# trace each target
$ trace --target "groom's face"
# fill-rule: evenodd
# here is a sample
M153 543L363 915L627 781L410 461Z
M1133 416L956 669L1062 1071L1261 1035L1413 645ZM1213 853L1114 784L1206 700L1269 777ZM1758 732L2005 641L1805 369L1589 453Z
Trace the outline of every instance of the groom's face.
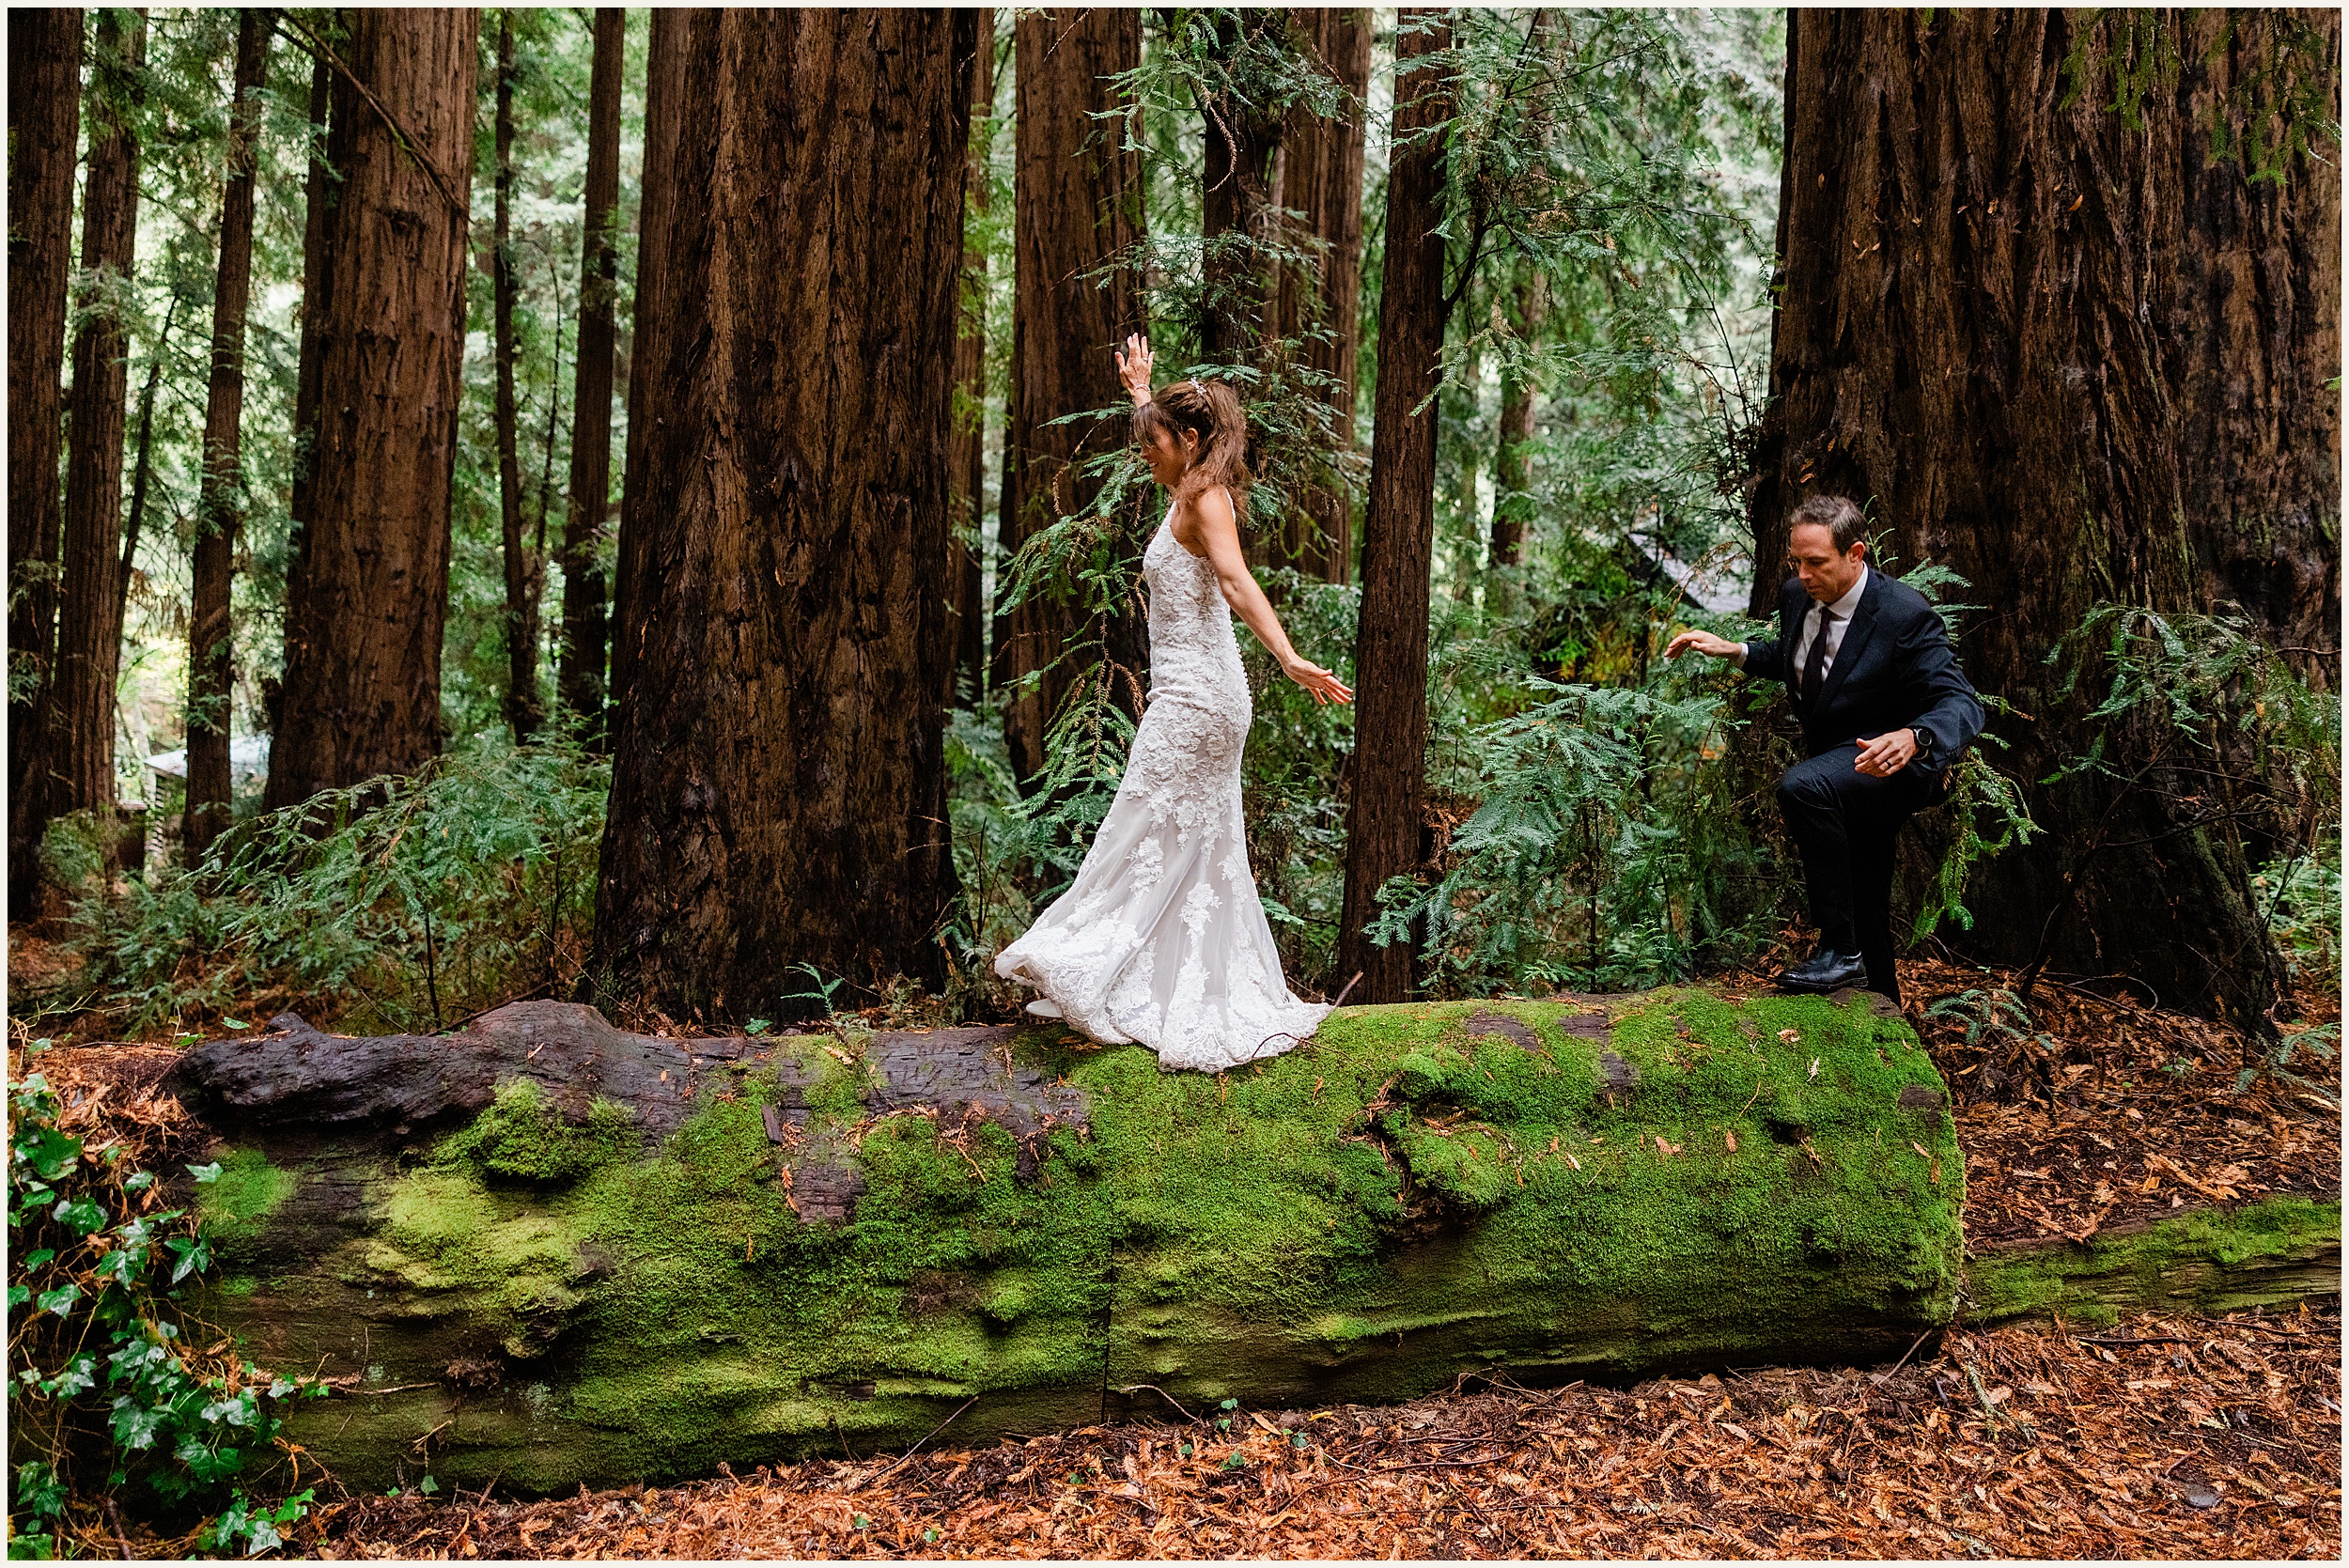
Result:
M1861 576L1867 545L1864 540L1855 542L1847 552L1836 550L1831 528L1822 524L1803 523L1791 530L1789 539L1789 560L1808 595L1817 603L1831 604L1849 591Z

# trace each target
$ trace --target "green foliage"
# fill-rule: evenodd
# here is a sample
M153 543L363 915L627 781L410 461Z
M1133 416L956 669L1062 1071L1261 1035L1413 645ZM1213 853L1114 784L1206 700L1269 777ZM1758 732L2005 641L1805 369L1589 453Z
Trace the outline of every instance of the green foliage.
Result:
M179 1303L184 1287L211 1265L210 1239L185 1207L165 1207L165 1183L123 1158L119 1141L95 1152L57 1125L61 1108L43 1075L33 1071L10 1086L8 1167L8 1403L14 1468L8 1548L11 1556L65 1556L71 1517L121 1489L174 1509L222 1509L203 1535L218 1550L239 1544L249 1555L280 1544L277 1528L303 1516L313 1495L304 1492L272 1508L256 1508L244 1492L264 1475L287 1399L326 1394L322 1382L270 1375L249 1363L195 1347L198 1326ZM220 1168L188 1167L199 1187Z
M442 1164L469 1163L490 1179L531 1184L566 1185L598 1167L630 1157L639 1141L632 1112L626 1106L599 1097L592 1105L583 1123L573 1123L562 1115L534 1080L521 1078L501 1086L490 1107L443 1142L433 1157Z
M264 817L220 842L203 866L129 884L121 896L86 899L75 908L91 1002L124 1018L132 1030L225 1011L235 999L288 992L308 1005L350 1009L353 1025L385 1032L441 1027L466 1012L571 976L585 946L610 767L561 733L519 749L492 731L417 774L329 792Z

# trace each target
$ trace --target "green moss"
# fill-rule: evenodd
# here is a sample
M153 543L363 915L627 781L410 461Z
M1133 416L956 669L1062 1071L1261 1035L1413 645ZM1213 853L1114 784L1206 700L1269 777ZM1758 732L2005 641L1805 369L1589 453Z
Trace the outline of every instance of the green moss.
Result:
M990 1123L951 1141L921 1114L863 1118L866 1070L852 1039L800 1042L808 1125L792 1144L770 1142L759 1108L786 1091L754 1072L654 1151L578 1158L546 1106L512 1089L420 1168L385 1173L366 1242L344 1260L349 1288L379 1291L367 1312L415 1324L417 1377L478 1343L528 1362L506 1384L548 1389L525 1411L517 1393L469 1398L460 1448L435 1461L443 1479L498 1471L521 1486L686 1473L841 1441L910 1441L977 1395L961 1435L1096 1419L1109 1389L1150 1382L1180 1398L1403 1397L1449 1381L1466 1365L1626 1369L1766 1349L1824 1333L1856 1357L1949 1317L1958 1265L1963 1167L1932 1066L1900 1020L1814 997L1733 1001L1694 987L1614 1000L1604 1038L1581 1032L1568 1002L1459 1003L1347 1010L1298 1050L1223 1076L1161 1072L1146 1049L1082 1046L1055 1025L1021 1034L1015 1054L1084 1092L1090 1125L1052 1131L1029 1179L1012 1136ZM851 1164L864 1186L848 1223L802 1219L786 1181ZM1506 1015L1532 1032L1532 1048L1468 1026L1484 1010ZM1897 1105L1911 1084L1937 1092L1926 1110Z
M543 1184L568 1183L599 1166L630 1157L638 1141L632 1113L627 1107L599 1096L583 1124L568 1123L534 1080L519 1079L501 1085L491 1105L439 1146L433 1159L440 1164L469 1163L491 1178Z
M1988 1324L2023 1316L2061 1316L2071 1320L2109 1324L2121 1310L2157 1305L2214 1312L2291 1300L2340 1287L2341 1202L2286 1195L2228 1210L2203 1209L2158 1220L2146 1229L2074 1244L1996 1252L1969 1259L1966 1268L1966 1315L1970 1322Z
M199 1219L219 1238L233 1240L257 1234L266 1220L294 1191L298 1181L292 1172L275 1166L261 1150L248 1148L223 1151L218 1157L220 1174L215 1181L195 1188Z

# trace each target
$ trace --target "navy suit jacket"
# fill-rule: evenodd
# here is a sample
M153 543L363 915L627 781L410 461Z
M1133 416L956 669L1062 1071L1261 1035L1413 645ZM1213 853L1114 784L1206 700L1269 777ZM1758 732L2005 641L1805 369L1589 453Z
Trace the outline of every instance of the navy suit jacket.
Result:
M1789 578L1781 590L1778 639L1749 644L1743 671L1787 684L1811 755L1902 727L1922 727L1935 737L1930 763L1921 755L1909 767L1937 775L1982 732L1985 711L1959 666L1940 615L1918 591L1871 567L1868 581L1814 704L1805 703L1793 661L1812 599L1797 578Z

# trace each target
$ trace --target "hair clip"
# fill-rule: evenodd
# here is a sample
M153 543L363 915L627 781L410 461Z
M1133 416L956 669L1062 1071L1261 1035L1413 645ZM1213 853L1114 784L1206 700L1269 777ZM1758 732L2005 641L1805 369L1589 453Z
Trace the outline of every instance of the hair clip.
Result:
M1197 379L1194 377L1190 379L1190 383L1197 394L1204 397L1204 388Z

